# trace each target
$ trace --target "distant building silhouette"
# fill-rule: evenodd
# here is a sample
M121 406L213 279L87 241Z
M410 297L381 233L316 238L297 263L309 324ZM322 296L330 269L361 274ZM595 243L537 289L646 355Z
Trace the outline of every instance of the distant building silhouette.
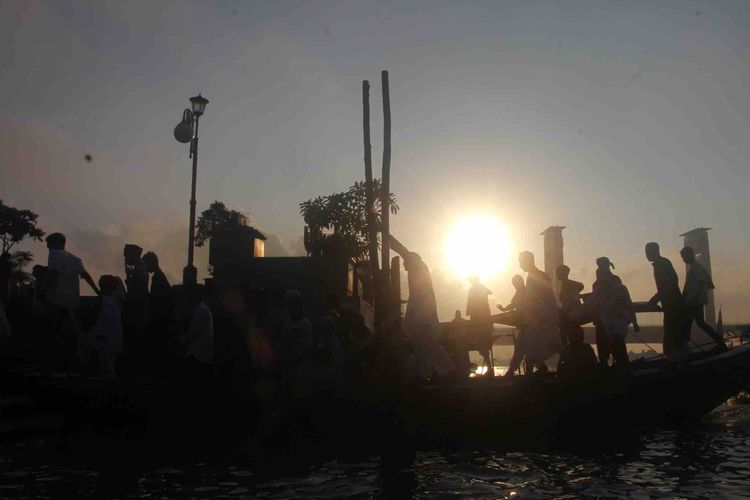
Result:
M564 263L563 242L562 231L566 226L550 226L541 233L544 238L544 271L549 276L553 283L556 281L555 274L556 268Z
M264 242L267 238L257 229L247 226L239 226L215 235L210 239L209 263L212 267L213 278L207 281L213 288L227 290L242 286L252 290L264 290L281 292L292 289L300 292L304 301L304 314L310 318L318 318L331 306L326 302L332 293L339 301L354 295L361 296L362 284L354 271L354 264L346 257L346 253L333 238L323 247L320 257L264 257Z
M696 260L708 273L711 278L713 278L712 273L709 247L708 232L711 228L698 227L680 235L684 240L684 246L693 248L695 254ZM708 303L705 308L705 320L712 328L716 328L716 315L713 290L708 290Z

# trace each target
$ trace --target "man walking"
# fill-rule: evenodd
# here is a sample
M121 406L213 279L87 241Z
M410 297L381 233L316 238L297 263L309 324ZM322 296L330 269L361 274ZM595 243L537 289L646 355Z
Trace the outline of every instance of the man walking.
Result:
M684 301L679 288L678 277L670 261L666 258L660 255L660 249L657 242L648 242L645 247L645 254L648 261L652 263L654 271L654 276L657 292L649 301L653 306L660 302L663 313L663 328L664 332L663 343L663 351L669 360L678 360L687 354L687 340L681 333L683 319Z
M76 318L75 311L80 305L80 279L84 279L96 294L100 296L100 291L78 257L65 250L66 238L62 233L52 233L46 239L46 243L49 250L48 265L47 298L51 331L55 334L57 342L61 342L66 366L68 370L75 364L75 353L80 334ZM47 348L52 349L52 345Z
M491 354L493 325L490 321L490 308L488 300L491 291L479 282L479 277L475 275L469 277L469 281L471 285L468 294L466 313L475 324L471 328L474 337L471 342L481 355L487 368L486 376L494 376L493 360Z
M719 349L727 349L722 336L705 322L704 308L708 301L708 291L714 288L711 278L705 268L696 261L693 248L685 246L680 253L687 266L687 272L683 290L683 296L685 307L684 342L688 343L693 322L694 322L715 341Z

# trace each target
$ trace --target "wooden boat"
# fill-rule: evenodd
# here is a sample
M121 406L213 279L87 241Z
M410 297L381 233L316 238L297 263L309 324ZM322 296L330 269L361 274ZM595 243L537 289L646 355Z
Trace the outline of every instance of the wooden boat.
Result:
M265 429L258 425L260 414L256 388L240 384L197 388L188 384L144 382L109 382L97 380L48 378L16 371L5 371L3 378L76 421L110 425L120 422L141 427L153 435L179 437L188 434L214 444L223 440L234 443L255 434L257 443L272 435L275 443L287 443L289 434L302 419L315 438L344 442L356 439L359 446L365 440L377 444L415 437L422 442L446 438L511 447L531 436L552 436L578 429L611 431L612 426L638 427L683 421L703 416L750 385L750 343L719 353L701 353L682 367L672 366L662 359L633 362L631 372L598 371L560 379L555 374L491 378L474 378L397 390L392 387L351 387L337 393L313 393L280 406L271 417L273 424Z
M588 431L609 430L614 426L637 427L681 422L702 416L746 388L750 382L750 343L718 353L700 353L684 366L671 366L663 358L633 362L631 372L620 372L612 369L568 378L537 375L468 380L464 382L425 387L411 394L404 416L415 432L428 436L457 436L486 443L489 438L509 442L529 436L549 435L581 429Z

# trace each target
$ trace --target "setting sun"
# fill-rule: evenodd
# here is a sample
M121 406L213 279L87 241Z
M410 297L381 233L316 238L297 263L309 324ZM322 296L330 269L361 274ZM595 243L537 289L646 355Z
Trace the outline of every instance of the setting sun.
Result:
M477 275L483 279L492 277L507 266L511 252L511 237L506 227L498 218L483 214L474 214L458 220L447 233L444 240L444 252L446 263L456 275L463 278L473 275Z

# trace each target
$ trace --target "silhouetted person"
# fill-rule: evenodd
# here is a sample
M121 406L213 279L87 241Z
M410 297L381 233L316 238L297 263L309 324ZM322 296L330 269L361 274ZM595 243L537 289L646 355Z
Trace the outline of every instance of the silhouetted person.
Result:
M125 346L131 361L141 372L144 367L151 368L147 362L145 367L143 361L149 358L150 351L146 331L146 309L148 293L148 275L142 259L142 248L133 244L125 244L123 251L126 279L125 277L126 292L123 318L124 324Z
M523 320L521 316L521 310L523 303L526 289L523 277L515 274L512 278L512 284L516 290L511 301L507 306L503 307L499 305L497 307L504 312L515 311L518 315L516 328L517 334L514 340L514 350L506 376L512 376L519 367L524 358L523 346L525 342L524 333Z
M705 322L704 308L708 301L708 291L714 288L711 278L706 270L696 261L694 251L691 247L684 247L680 253L683 260L688 267L683 290L683 297L685 305L685 319L682 342L688 343L693 321L716 342L719 348L727 349L722 336Z
M558 372L562 375L572 375L591 372L597 365L597 359L592 347L583 341L584 335L583 329L579 325L575 330L571 329L569 337L569 343L567 347L561 355L560 363L558 367Z
M65 250L66 238L62 233L52 233L45 239L49 250L47 278L47 308L50 327L54 337L51 343L60 345L68 370L75 364L75 353L80 333L75 311L80 306L80 279L85 280L98 296L100 291L84 267L81 259Z
M4 306L0 300L0 346L10 341L12 334L11 327L6 315Z
M524 296L526 286L523 277L520 275L514 275L511 281L515 291L514 295L510 302L507 306L497 305L497 308L504 312L508 312L516 310L520 310L522 301Z
M603 329L607 339L608 346L610 347L614 366L625 369L629 363L625 342L629 325L633 323L634 329L638 333L639 328L628 288L611 274L602 269L597 269L597 286L590 299L586 302L584 309L594 310L600 325Z
M563 346L569 345L569 335L578 325L570 319L570 312L580 306L581 302L580 294L584 287L582 283L569 279L570 268L563 264L557 267L555 271L555 275L559 284L558 300L560 304L560 335Z
M412 338L415 357L415 376L424 380L429 379L434 373L440 376L446 375L455 369L454 365L448 354L438 342L440 329L433 286L430 272L427 266L417 253L411 252L404 256L404 266L408 274L408 280L409 296L404 321L404 327L408 335Z
M45 311L48 300L48 269L46 266L38 265L34 265L32 269L32 275L34 279L33 284L32 311L35 315Z
M595 338L599 362L601 366L607 367L612 350L612 347L604 326L597 313L594 308L594 314ZM611 280L617 283L622 283L620 277L611 272L615 267L608 257L599 257L596 260L597 271L596 269L596 279L592 286L592 293L596 293L600 283L600 277L607 280Z
M463 318L461 310L456 310L454 314L454 318L451 322L452 338L451 338L454 355L454 359L459 373L464 374L470 373L471 369L471 364L469 356L469 343L466 337L466 326L467 320Z
M202 383L210 380L213 376L213 366L215 355L214 330L212 313L204 300L204 291L202 286L193 286L185 289L187 310L189 320L187 329L180 340L181 356L185 360L188 372L188 376L192 381Z
M341 384L344 366L344 354L341 342L336 330L337 326L335 320L328 315L319 321L317 329L318 337L314 347L313 366L313 376L316 382L316 388L321 389L337 389Z
M549 276L535 266L534 256L531 252L525 251L519 254L519 265L527 273L525 299L522 303L521 314L525 329L523 351L528 363L537 367L539 371L546 372L547 368L543 360L560 351L559 328L559 312Z
M123 351L123 340L122 313L124 302L124 285L119 277L104 275L99 278L99 285L102 295L102 301L96 324L93 331L96 349L97 364L100 377L110 381L116 377L116 369L118 357Z
M679 360L688 354L687 340L681 332L684 322L683 318L684 312L684 302L679 288L678 277L670 261L666 258L660 255L659 245L654 242L648 242L645 247L645 254L648 261L652 263L654 271L654 276L657 292L650 300L653 305L660 303L663 311L663 327L664 331L663 344L663 352L669 360Z
M313 325L304 315L302 294L298 291L289 289L284 296L284 305L285 313L281 351L281 363L282 383L288 390L297 391L303 388L311 368L314 345Z
M492 337L493 325L490 321L490 308L488 298L491 293L491 291L479 282L478 276L470 276L469 281L471 284L468 294L466 313L474 323L483 323L471 325L471 331L473 334L472 343L482 357L487 368L486 376L494 376L494 370L491 353L492 345Z
M163 361L167 354L168 338L169 331L175 316L172 289L166 276L160 267L158 257L155 253L150 251L143 255L142 261L147 273L151 274L150 289L148 293L148 304L149 326L148 340L150 356L157 365Z
M47 283L48 277L48 267L41 265L34 265L32 269L32 276L35 278L32 284L33 290L31 309L31 324L33 347L34 352L41 367L48 363L48 358L52 354L48 336L49 336L47 319L48 297Z

